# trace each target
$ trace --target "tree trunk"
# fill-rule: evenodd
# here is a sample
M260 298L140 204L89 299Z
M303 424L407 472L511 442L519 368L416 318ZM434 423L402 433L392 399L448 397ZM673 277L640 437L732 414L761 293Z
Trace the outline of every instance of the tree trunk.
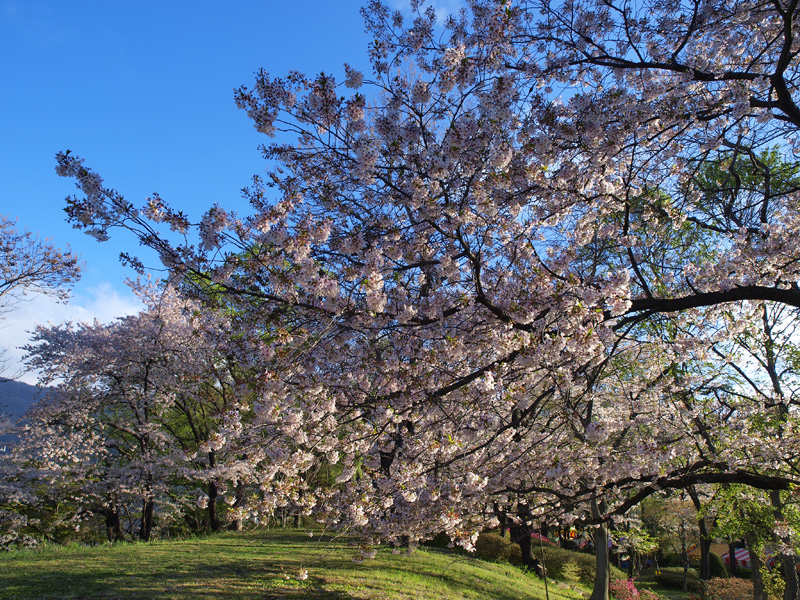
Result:
M687 592L688 590L688 575L689 559L686 544L686 529L685 522L682 518L679 529L679 535L681 544L680 561L683 569L682 578L682 591Z
M798 600L798 578L796 569L794 556L782 553L779 555L783 577L785 584L783 600ZM781 499L779 490L774 490L770 492L770 498L776 521L782 522L784 519L783 510L783 504ZM785 545L789 545L790 541L788 534L787 536L779 536L779 540Z
M735 576L739 576L738 566L735 554L735 544L733 540L729 540L728 546L729 564L728 568L731 575Z
M207 510L209 521L209 528L215 532L220 529L220 525L217 510L218 489L214 481L209 481L208 488L208 498L209 496Z
M245 498L245 488L243 480L237 480L235 491L235 502L232 508L236 509L240 508L244 504ZM238 515L230 524L230 529L234 531L243 531L243 519Z
M218 489L214 480L209 480L208 487L208 495L209 499L207 509L209 521L209 528L216 533L220 528L219 519L217 513L217 507ZM216 466L216 456L214 450L210 450L207 455L209 468L212 469Z
M705 517L700 516L701 506L699 496L693 486L688 486L687 491L698 513L698 525L700 536L700 580L707 581L711 578L710 571L710 550L712 541Z
M119 514L116 505L112 504L111 505L102 509L105 519L105 523L108 542L117 542L124 540L121 528L121 524Z
M533 563L531 540L529 529L523 524L519 524L513 523L509 529L511 542L516 543L520 546L522 557L522 562L524 566L530 569L532 567Z
M545 569L541 561L534 557L532 553L531 528L522 519L519 524L513 524L509 529L511 542L519 545L521 550L523 566L541 578L545 578L546 574Z
M785 586L784 591L783 600L797 600L800 596L800 584L798 580L798 576L795 564L795 557L790 555L780 554L782 571L784 578Z
M593 589L589 600L609 600L610 566L608 546L609 535L608 534L608 529L605 523L601 523L595 530L593 537L594 541L596 560L596 568L595 579ZM599 504L593 497L592 502L592 518L599 519L604 508L604 504L601 500Z
M745 536L745 542L750 556L754 591L753 600L768 600L768 596L764 587L761 569L763 565L754 536L750 534Z
M700 549L700 579L706 581L711 578L710 569L710 560L711 538L704 518L698 520L698 523L700 531L700 541L699 545Z
M154 501L150 498L143 499L143 506L139 534L139 539L142 541L149 541L151 534L154 509Z

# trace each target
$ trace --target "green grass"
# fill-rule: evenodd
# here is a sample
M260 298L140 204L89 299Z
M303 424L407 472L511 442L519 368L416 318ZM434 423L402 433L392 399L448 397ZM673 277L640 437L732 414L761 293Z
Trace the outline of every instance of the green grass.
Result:
M438 551L421 549L411 554L395 554L389 549L381 549L375 559L359 564L352 562L356 552L346 544L328 537L311 539L300 530L274 530L268 533L226 534L190 540L94 547L52 547L34 551L17 551L0 555L0 599L188 599L193 598L238 599L332 599L419 600L462 599L533 600L545 598L544 582L509 565L489 563L472 558ZM588 588L551 581L549 591L550 600L576 600L588 595ZM296 577L300 569L308 569L308 579L300 582Z

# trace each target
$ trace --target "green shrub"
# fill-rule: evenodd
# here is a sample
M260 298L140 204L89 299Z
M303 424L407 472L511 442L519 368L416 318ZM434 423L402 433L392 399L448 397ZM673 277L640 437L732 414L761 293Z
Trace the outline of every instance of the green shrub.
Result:
M543 561L549 577L566 581L568 577L574 577L576 572L580 582L587 585L592 585L595 578L595 555L572 551L556 547L550 547L544 546L544 560L540 547L533 547L532 555L539 560ZM612 565L611 570L611 580L626 579L626 574Z
M717 554L713 552L709 552L709 569L711 578L727 578L729 575L723 559Z
M660 585L672 589L683 590L683 567L669 567L661 570L661 573L654 576L654 580ZM697 572L695 569L688 569L688 590L694 592L698 592L702 590L702 584Z
M522 563L522 556L520 546L494 533L481 533L478 538L475 545L477 556L484 560L500 561L518 565Z
M580 583L580 568L575 560L569 560L563 565L562 569L561 576L564 581L568 583Z

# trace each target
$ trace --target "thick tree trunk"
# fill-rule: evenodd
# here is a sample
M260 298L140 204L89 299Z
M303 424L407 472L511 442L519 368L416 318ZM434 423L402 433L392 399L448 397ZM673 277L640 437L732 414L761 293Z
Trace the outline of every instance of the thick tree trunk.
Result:
M705 519L699 519L698 524L701 536L699 545L700 549L700 579L706 581L711 578L710 569L710 555L711 543L712 543L708 529L706 525Z
M533 563L532 549L529 528L522 524L518 524L514 523L509 529L511 542L516 543L520 546L522 557L522 562L524 566L530 569L532 567Z
M745 542L750 556L752 571L752 578L754 589L753 600L768 600L768 596L764 588L763 580L761 570L763 564L760 557L754 536L746 535Z
M122 531L121 522L118 510L117 505L112 502L105 506L93 509L92 513L104 516L107 538L107 540L112 543L125 540Z
M543 564L532 555L531 528L522 521L518 524L512 525L509 529L511 542L516 543L520 546L523 566L543 579L546 575Z
M595 549L596 561L596 568L595 579L593 589L589 600L609 600L610 566L608 543L609 540L608 529L605 522L596 527L593 537ZM592 499L592 515L594 519L599 519L604 508L603 503L598 504L596 499Z
M140 523L139 538L142 541L149 541L151 536L154 508L154 503L151 497L143 500L142 518Z
M797 600L800 596L800 583L798 580L798 576L795 565L795 557L790 555L781 554L780 556L782 571L784 578L785 586L784 591L783 600Z
M104 512L107 536L109 542L115 542L122 541L123 539L119 514L116 505L111 505L111 506L104 508Z

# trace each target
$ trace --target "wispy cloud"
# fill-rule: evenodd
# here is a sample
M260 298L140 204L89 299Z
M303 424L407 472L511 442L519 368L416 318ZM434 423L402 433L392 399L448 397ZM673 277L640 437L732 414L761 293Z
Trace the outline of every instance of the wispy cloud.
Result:
M143 307L136 296L130 292L121 292L108 283L104 283L73 297L68 304L57 303L50 297L41 295L31 296L26 300L15 306L13 310L3 315L5 319L0 324L0 348L5 348L3 376L15 376L22 371L22 359L24 352L19 348L30 342L30 332L34 330L37 324L57 324L69 321L76 322L92 322L96 319L101 322L109 322L118 317L139 312ZM36 383L37 373L22 373L18 379L27 383Z

